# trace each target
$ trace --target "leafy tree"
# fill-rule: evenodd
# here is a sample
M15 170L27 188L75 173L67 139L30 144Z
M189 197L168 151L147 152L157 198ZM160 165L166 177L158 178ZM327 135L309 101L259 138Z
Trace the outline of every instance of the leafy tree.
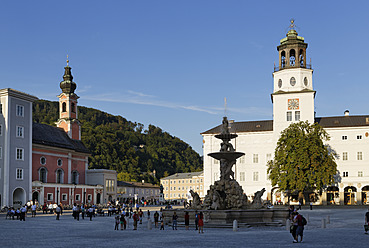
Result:
M337 173L337 165L335 161L336 153L327 146L322 141L329 141L329 134L317 123L312 124L302 122L292 124L282 132L277 144L275 152L274 160L269 161L267 165L269 178L273 186L279 185L279 191L287 191L289 192L298 191L305 194L305 200L307 193L317 190L319 191L334 182L334 177Z

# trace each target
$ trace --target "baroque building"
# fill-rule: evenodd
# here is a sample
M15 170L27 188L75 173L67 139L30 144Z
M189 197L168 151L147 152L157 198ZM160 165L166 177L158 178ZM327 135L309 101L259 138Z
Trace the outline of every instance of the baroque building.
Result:
M359 116L351 116L347 110L343 116L323 117L315 117L314 104L316 92L313 87L313 69L306 59L308 45L303 37L299 36L292 21L290 29L285 38L281 39L277 49L279 56L279 62L273 73L273 89L271 96L273 107L273 120L238 122L231 122L231 132L239 135L233 142L233 146L239 151L247 153L239 159L233 169L235 173L235 178L243 188L250 200L256 191L265 188L267 193L263 198L274 202L286 202L283 192L278 192L277 187L272 187L267 174L267 162L273 159L274 151L281 132L292 123L302 121L307 121L311 123L317 122L327 131L331 138L328 144L339 155L336 161L338 168L336 183L328 187L315 204L345 204L349 205L356 204L369 204L369 115ZM214 136L222 131L220 125L202 133L204 144L203 148L204 158L204 186L206 190L219 178L219 165L217 160L210 158L207 154L218 151L221 142ZM292 198L297 204L297 195Z

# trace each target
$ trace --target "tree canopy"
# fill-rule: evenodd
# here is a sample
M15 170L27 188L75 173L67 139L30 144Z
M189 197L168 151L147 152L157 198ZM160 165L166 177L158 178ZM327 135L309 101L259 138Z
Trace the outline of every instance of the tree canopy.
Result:
M202 170L202 158L188 144L153 125L149 125L147 130L144 130L144 125L136 122L131 122L120 116L115 116L95 109L78 106L78 117L82 124L81 131L82 140L86 147L90 150L91 154L89 158L89 168L104 169L110 169L118 171L118 180L131 181L137 181L146 180L144 182L159 183L159 179L165 175ZM35 102L33 106L33 118L34 122L54 125L59 117L58 102L53 102L42 100Z
M268 162L268 174L273 186L278 186L282 192L288 190L293 191L298 190L299 192L320 190L334 182L334 177L337 173L337 165L335 161L336 153L323 143L329 140L329 135L318 123L310 124L306 121L292 124L282 132L276 147L274 159Z

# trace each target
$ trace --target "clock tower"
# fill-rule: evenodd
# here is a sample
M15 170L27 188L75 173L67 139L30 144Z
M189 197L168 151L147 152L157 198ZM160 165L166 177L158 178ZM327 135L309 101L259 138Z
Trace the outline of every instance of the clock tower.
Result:
M286 35L286 37L280 40L280 44L277 48L279 55L279 66L274 68L273 78L274 84L273 92L271 96L273 104L273 130L277 140L280 135L280 133L292 123L306 120L310 123L314 123L314 104L315 92L313 89L313 84L312 77L313 71L311 65L306 63L306 51L308 44L304 42L304 38L298 35L295 29L294 21L292 18L289 30Z

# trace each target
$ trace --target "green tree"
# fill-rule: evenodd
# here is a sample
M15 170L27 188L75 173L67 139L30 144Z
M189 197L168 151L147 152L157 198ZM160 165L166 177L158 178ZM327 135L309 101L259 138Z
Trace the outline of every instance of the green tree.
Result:
M273 186L278 185L280 191L292 192L297 190L300 194L304 194L306 200L308 192L319 191L334 182L334 177L337 173L337 165L335 161L336 153L323 143L329 140L329 135L319 124L315 123L311 125L307 121L292 124L282 132L277 144L275 152L274 160L269 161L267 165L268 176Z

